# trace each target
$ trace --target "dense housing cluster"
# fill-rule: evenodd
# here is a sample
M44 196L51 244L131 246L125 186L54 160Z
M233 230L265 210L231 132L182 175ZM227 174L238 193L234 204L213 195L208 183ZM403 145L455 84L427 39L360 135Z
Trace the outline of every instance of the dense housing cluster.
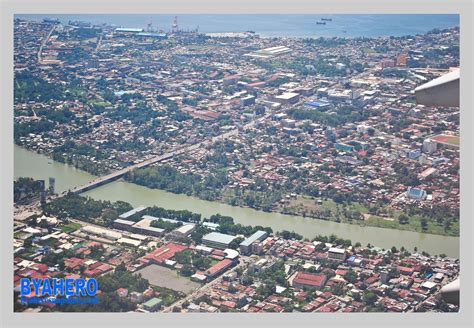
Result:
M48 155L53 159L102 176L163 155L163 159L124 174L126 180L140 185L258 209L334 221L459 236L459 108L426 107L415 102L414 88L459 66L459 27L412 36L371 38L262 38L253 32L200 34L196 31L184 32L174 28L168 33L79 22L60 23L50 20L39 22L15 19L14 137L16 144ZM20 178L15 184L16 207L35 202L36 215L15 217L14 240L14 286L17 294L20 278L71 277L98 278L100 305L42 305L26 308L15 299L15 311L262 312L455 311L459 308L440 299L440 288L459 277L459 260L401 248L383 249L331 236L317 236L310 241L293 232L235 224L232 218L216 214L204 219L200 214L153 207L134 207L124 202L102 202L70 193L55 195L53 186L46 198L44 182Z

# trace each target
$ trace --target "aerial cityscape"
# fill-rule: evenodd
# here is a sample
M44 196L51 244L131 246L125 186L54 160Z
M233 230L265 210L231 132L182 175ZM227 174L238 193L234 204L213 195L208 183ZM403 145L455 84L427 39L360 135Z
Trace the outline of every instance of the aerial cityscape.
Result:
M440 89L454 75L459 79L459 15L319 15L288 15L281 33L264 27L266 20L282 18L269 14L257 24L251 15L232 15L225 26L226 15L207 15L205 19L197 15L178 16L108 15L21 15L14 18L14 138L15 145L14 218L14 308L16 312L448 312L458 312L460 303L447 297L443 289L459 282L460 186L460 122L459 101L449 102ZM21 292L24 279L56 279L97 280L97 303L34 303L36 295ZM425 89L435 87L439 96L422 97ZM384 21L401 25L388 30ZM380 24L381 34L368 33Z

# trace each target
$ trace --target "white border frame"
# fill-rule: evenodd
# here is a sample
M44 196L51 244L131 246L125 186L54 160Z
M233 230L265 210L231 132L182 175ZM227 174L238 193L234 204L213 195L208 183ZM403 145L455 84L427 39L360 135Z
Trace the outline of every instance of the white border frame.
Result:
M1 255L2 276L0 309L2 327L45 326L51 327L76 326L156 326L207 326L285 326L362 326L367 327L392 326L421 326L439 327L458 326L473 327L473 267L472 258L473 214L474 176L472 172L474 150L471 142L474 138L471 125L474 121L473 94L473 5L472 0L385 0L327 0L323 1L299 0L171 0L167 1L151 0L70 0L66 1L52 0L0 0L2 37L0 98L3 105L0 111L0 161L1 183L0 187L1 239L2 250ZM175 314L105 313L101 314L83 313L26 314L13 312L12 291L12 274L13 250L11 234L13 226L13 116L13 78L13 14L70 13L78 14L109 13L151 13L159 13L309 13L358 13L371 14L394 13L441 13L460 14L461 72L461 235L461 308L459 313L411 313L399 314L395 313L317 314L306 313L262 314Z

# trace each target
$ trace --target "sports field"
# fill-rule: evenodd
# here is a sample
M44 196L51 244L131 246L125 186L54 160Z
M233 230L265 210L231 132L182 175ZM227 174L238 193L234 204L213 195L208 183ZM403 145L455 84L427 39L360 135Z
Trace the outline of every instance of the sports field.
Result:
M431 139L439 143L455 146L459 146L460 144L460 138L459 136L445 135L438 135L431 138Z

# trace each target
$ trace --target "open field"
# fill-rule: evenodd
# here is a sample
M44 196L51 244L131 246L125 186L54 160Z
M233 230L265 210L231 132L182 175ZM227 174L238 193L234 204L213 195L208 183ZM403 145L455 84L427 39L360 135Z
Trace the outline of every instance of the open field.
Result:
M81 228L82 226L81 224L73 222L68 223L59 227L63 232L68 233L72 232Z
M431 138L431 139L439 143L455 146L459 146L460 144L460 138L459 136L445 135L438 135Z
M177 272L172 270L155 264L151 264L141 269L136 272L141 274L143 278L147 279L151 285L162 287L166 287L176 291L179 291L188 294L201 285L198 283L196 283L187 278L179 276Z
M450 236L459 236L459 222L453 222L448 230L445 230L442 223L441 224L431 221L428 217L428 225L426 230L421 227L422 216L416 215L408 215L409 221L405 224L401 224L398 219L401 214L407 214L399 210L392 210L388 211L387 216L374 215L369 213L369 209L363 204L355 202L344 205L339 205L334 201L330 199L320 199L307 196L299 196L291 200L288 206L290 213L303 216L312 217L316 214L329 209L330 216L325 219L335 221L339 211L339 218L341 222L359 225L360 226L368 226L411 231ZM359 211L363 216L363 220L349 220L344 214L344 207L349 211ZM319 199L320 204L316 203Z

